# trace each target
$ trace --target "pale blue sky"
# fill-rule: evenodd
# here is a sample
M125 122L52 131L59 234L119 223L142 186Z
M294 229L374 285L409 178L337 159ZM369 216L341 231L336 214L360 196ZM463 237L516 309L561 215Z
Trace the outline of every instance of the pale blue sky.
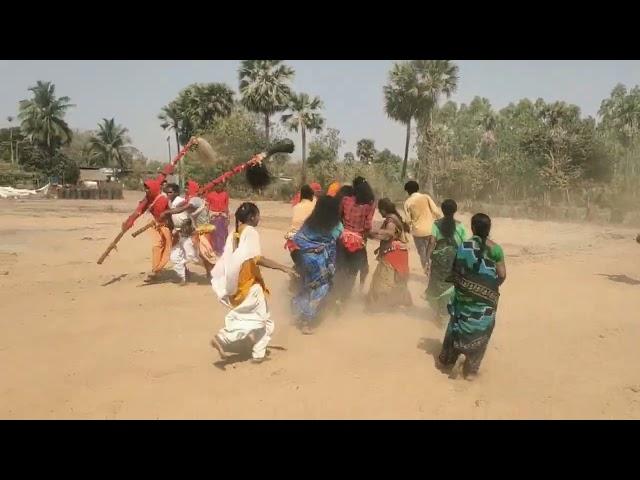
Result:
M113 61L0 61L0 127L9 126L6 117L17 113L18 101L28 97L27 88L39 80L55 82L58 95L68 95L76 105L66 117L72 128L93 129L102 118L115 117L117 122L129 128L133 144L149 157L164 161L168 157L166 139L157 119L160 108L174 98L181 89L193 82L223 82L237 90L237 61L165 61L135 60ZM618 82L631 86L640 84L640 61L495 61L464 60L455 62L461 67L458 91L452 99L458 102L468 102L476 95L487 97L495 108L499 108L525 97L533 99L541 97L548 101L562 100L579 105L583 114L595 116L601 102ZM392 61L328 60L297 60L287 62L295 69L294 90L320 96L325 105L324 114L328 126L339 129L346 143L342 151L355 151L355 143L362 138L373 138L378 149L388 148L401 156L404 146L404 127L385 117L382 92Z

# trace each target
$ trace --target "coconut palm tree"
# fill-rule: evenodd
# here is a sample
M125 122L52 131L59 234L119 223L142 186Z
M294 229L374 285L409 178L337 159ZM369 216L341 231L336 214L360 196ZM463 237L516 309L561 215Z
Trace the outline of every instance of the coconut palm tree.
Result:
M21 128L30 141L43 149L50 158L58 147L70 141L73 133L64 119L67 109L76 106L70 103L70 98L66 96L57 98L55 94L55 85L50 82L38 81L36 85L28 89L33 93L33 98L20 101L18 118L21 122Z
M289 106L289 113L282 115L281 122L292 131L301 132L302 148L302 165L301 182L306 184L306 131L313 131L318 132L323 128L324 120L318 112L323 106L319 97L310 98L308 94L304 93L291 95Z
M266 141L269 142L269 128L271 115L286 109L288 105L291 92L289 84L294 75L294 70L279 60L242 60L239 70L239 89L242 99L242 103L248 110L264 115Z
M102 123L98 123L98 131L90 140L89 150L92 155L92 160L99 165L112 166L118 166L123 170L126 166L125 161L122 155L122 150L130 141L127 135L128 129L116 124L113 118L111 119L103 119Z

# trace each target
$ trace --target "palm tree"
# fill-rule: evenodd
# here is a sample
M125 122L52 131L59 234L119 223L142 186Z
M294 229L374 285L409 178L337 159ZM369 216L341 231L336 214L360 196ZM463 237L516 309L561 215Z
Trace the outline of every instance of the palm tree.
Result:
M179 137L181 126L182 113L175 102L172 102L162 108L161 111L157 118L162 121L161 126L162 130L173 130L175 136L177 151L179 151L181 142Z
M53 156L54 151L62 144L70 142L72 136L72 132L68 125L63 119L67 110L75 105L69 103L71 99L66 96L55 98L55 85L50 82L38 81L36 85L28 89L33 93L33 99L19 101L19 118L21 122L21 128L30 141L45 150L49 157Z
M421 103L419 87L417 79L416 71L409 62L394 64L389 74L389 83L383 87L385 102L385 111L390 118L406 125L406 137L404 157L401 174L401 180L404 180L406 173L409 147L411 136L411 121L420 110Z
M457 89L459 67L449 60L412 60L411 64L416 74L418 97L421 101L422 114L429 112L429 120L432 124L434 109L438 107L439 100L444 95L448 100ZM426 102L424 96L429 98L431 102Z
M269 128L270 116L287 108L291 91L289 84L294 75L294 70L279 60L242 60L239 70L239 88L243 104L248 110L264 115L266 140L269 144Z
M482 134L479 144L477 148L476 156L479 154L483 146L492 146L496 144L495 132L497 124L497 118L493 112L484 112L478 120L478 125L483 133Z
M317 111L323 107L321 100L317 96L312 99L305 92L298 95L292 94L290 100L289 109L290 113L282 115L281 120L291 131L301 132L302 146L302 167L301 182L306 184L306 131L312 131L319 132L324 124L324 120Z
M95 136L90 139L90 143L89 150L93 155L93 159L97 164L112 166L119 166L122 170L126 167L124 159L122 155L122 150L130 141L127 135L128 129L116 124L113 118L111 119L103 119L102 123L98 124L98 131Z
M433 121L433 114L442 96L450 98L457 88L459 69L451 60L412 60L411 64L415 72L417 83L416 89L418 93L418 98L420 102L419 117L425 124L425 133L430 140L433 135L432 127ZM426 156L425 160L427 187L428 192L433 190L433 180L429 167L430 159Z

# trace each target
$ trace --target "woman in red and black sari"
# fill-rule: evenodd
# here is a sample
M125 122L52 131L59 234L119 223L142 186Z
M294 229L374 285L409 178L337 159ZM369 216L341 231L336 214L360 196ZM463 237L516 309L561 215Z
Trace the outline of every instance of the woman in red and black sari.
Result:
M336 292L340 301L346 300L350 295L357 276L360 275L360 292L362 292L369 271L366 247L366 239L372 228L372 223L375 210L375 198L372 190L366 179L357 176L353 183L353 195L342 197L340 205L340 214L344 229L337 245L336 278Z

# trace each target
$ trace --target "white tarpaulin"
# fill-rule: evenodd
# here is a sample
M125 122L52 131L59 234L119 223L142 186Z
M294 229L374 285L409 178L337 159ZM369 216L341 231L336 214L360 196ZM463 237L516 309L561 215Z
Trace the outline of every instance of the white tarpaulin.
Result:
M0 186L0 198L21 198L28 197L34 195L46 195L51 184L48 184L43 187L39 189L35 190L23 189L18 189L11 187L6 187Z

